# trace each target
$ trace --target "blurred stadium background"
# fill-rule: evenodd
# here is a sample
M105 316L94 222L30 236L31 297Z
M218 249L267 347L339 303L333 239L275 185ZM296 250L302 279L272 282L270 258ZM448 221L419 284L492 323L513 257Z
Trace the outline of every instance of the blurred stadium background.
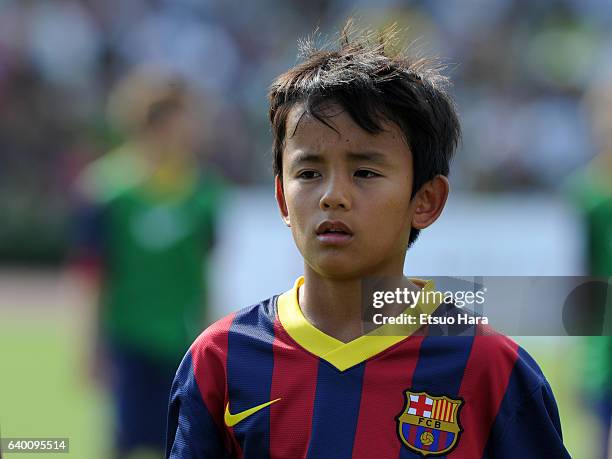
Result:
M88 376L92 314L88 291L69 271L71 196L74 180L83 167L122 141L121 135L107 119L106 104L110 89L133 65L152 64L178 72L205 95L209 134L200 150L233 186L220 218L218 243L212 258L212 318L286 289L301 270L298 254L276 211L273 196L266 90L273 77L296 62L296 40L318 29L330 39L350 14L375 28L396 22L424 53L445 57L464 129L463 141L451 171L453 194L441 222L424 232L407 259L406 272L412 275L585 275L585 232L579 215L569 204L560 189L569 175L592 159L599 148L593 135L585 96L592 86L612 78L612 3L602 0L448 0L444 1L260 0L255 1L191 0L0 0L0 427L3 436L71 437L71 458L109 458L112 428L108 394ZM574 458L594 458L599 436L597 422L585 406L580 369L583 361L580 338L522 338L521 341L541 364L557 396L567 445ZM263 273L254 260L272 260Z

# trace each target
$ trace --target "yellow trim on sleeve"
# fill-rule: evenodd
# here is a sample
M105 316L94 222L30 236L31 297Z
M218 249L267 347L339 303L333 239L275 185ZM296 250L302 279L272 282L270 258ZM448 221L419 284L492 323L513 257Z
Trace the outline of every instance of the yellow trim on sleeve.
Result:
M277 303L279 319L283 327L287 332L298 344L311 353L325 360L341 371L348 369L380 353L410 336L420 327L418 323L414 325L396 325L386 324L379 327L367 334L345 343L319 330L304 317L298 302L298 289L304 282L304 278L300 277L296 281L292 289L279 296ZM439 304L429 303L421 301L416 305L422 313L429 314L433 313ZM433 291L435 287L433 281L424 281L417 279L409 279L414 282L421 285L424 292ZM408 308L403 312L408 313L413 308Z

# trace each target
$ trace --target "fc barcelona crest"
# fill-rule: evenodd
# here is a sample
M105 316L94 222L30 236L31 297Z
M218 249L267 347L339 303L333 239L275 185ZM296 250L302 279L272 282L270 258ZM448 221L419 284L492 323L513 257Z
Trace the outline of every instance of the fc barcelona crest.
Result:
M406 399L404 408L397 419L399 437L403 444L411 450L420 454L424 457L446 454L453 450L456 446L463 430L459 422L459 412L464 402L460 399L453 399L446 396L434 396L424 392L413 392L406 389L405 394Z

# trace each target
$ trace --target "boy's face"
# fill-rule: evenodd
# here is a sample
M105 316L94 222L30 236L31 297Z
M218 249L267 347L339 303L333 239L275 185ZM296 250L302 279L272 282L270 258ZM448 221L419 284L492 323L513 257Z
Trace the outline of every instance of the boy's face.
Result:
M410 201L413 179L412 155L406 141L398 126L390 122L383 123L384 131L376 135L364 131L338 106L329 107L331 115L327 120L338 132L331 129L311 116L303 115L303 106L297 104L290 112L287 122L287 135L282 161L283 184L276 178L276 195L283 218L290 227L297 246L310 269L325 277L344 279L373 275L401 275L411 226L424 227L422 215L424 204L419 194ZM425 226L432 222L427 220Z

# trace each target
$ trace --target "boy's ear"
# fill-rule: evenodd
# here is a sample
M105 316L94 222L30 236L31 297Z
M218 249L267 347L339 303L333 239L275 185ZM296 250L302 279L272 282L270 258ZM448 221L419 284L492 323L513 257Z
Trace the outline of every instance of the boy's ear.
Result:
M416 229L423 229L433 224L440 215L446 202L449 192L449 183L447 178L442 175L438 175L424 184L414 197L412 204L413 208L412 227Z
M283 220L287 226L291 226L287 206L285 200L282 182L278 174L275 177L275 195L278 206Z

